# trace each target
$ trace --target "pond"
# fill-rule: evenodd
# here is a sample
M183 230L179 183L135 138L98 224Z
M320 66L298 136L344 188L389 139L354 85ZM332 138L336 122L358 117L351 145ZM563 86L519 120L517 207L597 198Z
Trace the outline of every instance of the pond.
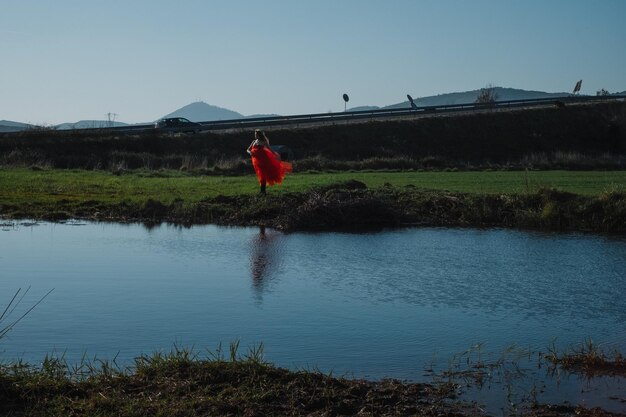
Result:
M54 291L0 342L0 356L6 360L20 358L35 363L51 352L63 353L69 361L78 361L84 353L129 364L138 354L170 350L174 345L204 349L238 340L243 349L263 343L267 361L292 369L317 369L339 375L377 379L387 377L428 382L434 370L450 368L458 354L472 348L473 355L498 355L510 348L543 351L553 344L561 350L590 338L604 348L626 350L626 238L579 234L559 234L493 229L454 229L432 228L393 230L363 234L327 233L281 233L270 229L205 226L183 227L165 224L149 228L136 224L3 222L0 233L0 305L5 306L18 288L31 288L14 317L53 287ZM625 398L623 378L603 378L591 383L577 378L561 379L557 388L544 388L541 399L604 404L609 396Z

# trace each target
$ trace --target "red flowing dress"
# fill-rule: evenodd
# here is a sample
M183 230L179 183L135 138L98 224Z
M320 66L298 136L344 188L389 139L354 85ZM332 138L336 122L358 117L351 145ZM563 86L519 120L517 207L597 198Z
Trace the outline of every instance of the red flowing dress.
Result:
M262 185L264 181L268 185L280 184L284 178L286 173L292 172L292 163L281 161L279 155L277 154L268 147L261 145L255 145L250 149L252 158L252 163L260 184Z

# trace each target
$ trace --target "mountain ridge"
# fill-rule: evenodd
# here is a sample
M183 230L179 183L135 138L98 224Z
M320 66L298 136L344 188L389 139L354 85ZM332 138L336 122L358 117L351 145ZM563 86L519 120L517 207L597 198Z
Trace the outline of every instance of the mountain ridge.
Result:
M196 101L182 107L162 117L163 118L182 117L194 122L211 121L223 120L240 119L245 117L243 115L235 111L206 103L202 101Z
M124 126L128 126L128 124L123 122L110 121L106 120L81 120L76 122L72 123L71 122L63 123L53 126L58 130L81 129L98 128L119 127Z
M461 92L444 93L438 95L413 98L416 106L421 107L449 105L466 104L474 102L481 90L480 89ZM497 97L497 101L522 100L527 99L550 98L567 97L572 94L563 92L551 93L533 90L527 90L503 87L493 87ZM362 106L358 108L363 110L406 108L411 107L410 102L407 100L402 102L381 107L373 106Z
M0 120L0 132L15 132L28 129L33 127L34 126L26 123L25 123L6 120Z
M203 101L197 101L186 105L160 118L175 117L183 117L195 122L211 121L281 116L276 114L257 114L246 116L238 112L225 108L209 104ZM422 107L473 103L481 89L460 92L455 92L415 98L414 102L418 107ZM499 101L541 98L554 98L571 96L571 93L562 92L552 93L534 90L528 90L503 87L494 87ZM62 123L52 127L61 130L67 129L118 126L126 126L130 123L116 122L111 122L104 120L82 120L74 123ZM34 128L36 125L6 120L0 120L0 132L14 132ZM397 103L384 106L365 105L346 109L350 111L368 111L382 109L409 108L411 103L407 100ZM619 93L613 93L610 95L625 95L626 91Z

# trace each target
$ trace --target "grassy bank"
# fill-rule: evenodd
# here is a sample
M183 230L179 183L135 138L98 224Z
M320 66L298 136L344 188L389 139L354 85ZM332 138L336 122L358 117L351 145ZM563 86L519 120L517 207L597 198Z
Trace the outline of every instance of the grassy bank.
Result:
M213 223L235 225L263 225L288 230L358 229L408 225L453 226L496 226L564 230L584 230L608 232L626 232L626 172L569 172L565 171L527 172L381 172L305 173L290 175L282 186L271 188L268 197L258 197L256 180L253 176L233 177L197 176L177 171L142 171L116 175L102 171L70 171L60 170L38 171L17 169L0 171L0 215L10 218L66 219L71 218L117 221L173 222L188 224Z
M158 354L138 358L132 370L120 370L109 363L85 363L73 368L60 359L46 359L39 368L20 363L3 366L0 370L0 414L5 415L59 416L64 415L89 416L187 416L336 415L413 415L434 416L457 410L461 407L445 403L444 399L453 393L450 389L422 384L403 384L397 381L374 382L336 378L313 372L292 372L265 364L256 357L209 360L196 359L190 351L179 350L167 355Z
M258 349L243 357L237 356L237 344L231 344L229 358L211 352L211 358L199 358L197 352L179 348L168 354L156 354L137 358L133 367L121 369L109 361L86 361L70 366L60 357L47 357L40 365L34 366L19 361L0 365L0 414L10 416L312 416L481 416L488 415L477 405L464 403L456 397L458 386L450 381L430 384L401 382L396 380L371 381L339 378L317 372L303 371L291 371L273 366L264 362ZM618 416L603 410L565 405L545 405L533 403L514 408L513 415L528 416L592 416L601 417Z

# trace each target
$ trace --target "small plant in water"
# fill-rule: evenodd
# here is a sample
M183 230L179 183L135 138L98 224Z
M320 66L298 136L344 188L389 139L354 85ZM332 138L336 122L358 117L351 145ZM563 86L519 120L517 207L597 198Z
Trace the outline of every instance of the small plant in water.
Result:
M554 343L548 348L548 352L542 356L555 366L559 366L563 369L575 372L579 372L588 377L592 377L598 375L619 375L626 376L626 358L617 350L609 354L590 338L589 338L576 347L570 348L560 354Z
M545 389L532 380L534 373L534 367L531 363L536 353L529 349L512 345L499 352L490 352L486 350L484 343L478 343L453 357L447 370L439 374L434 375L434 382L445 383L456 388L458 393L471 399L479 392L488 392L490 397L502 405L502 411L504 415L517 415L531 408L538 403L538 395Z
M20 287L15 293L0 316L0 340L18 323L25 317L47 297L54 289L52 289L42 297L32 306L14 320L9 320L12 314L21 303L30 290L29 286L24 292Z

